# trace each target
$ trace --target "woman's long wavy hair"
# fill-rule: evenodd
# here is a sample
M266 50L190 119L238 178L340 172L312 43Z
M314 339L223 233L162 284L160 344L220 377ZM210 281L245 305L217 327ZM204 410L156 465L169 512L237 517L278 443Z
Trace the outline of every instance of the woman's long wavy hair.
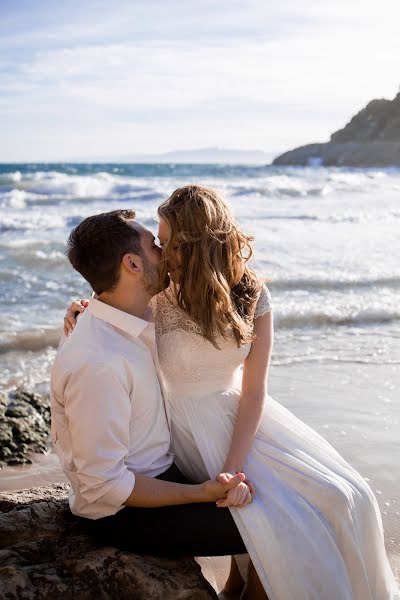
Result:
M224 339L233 334L238 347L253 340L253 319L255 307L262 283L254 271L249 268L247 264L253 253L252 244L254 238L243 233L222 196L215 190L195 185L190 185L175 190L169 198L159 206L158 215L168 223L170 230L170 237L164 248L164 257L161 276L164 282L168 276L168 268L172 253L179 252L181 273L177 294L177 303L200 327L203 337L218 348L217 340L221 335Z

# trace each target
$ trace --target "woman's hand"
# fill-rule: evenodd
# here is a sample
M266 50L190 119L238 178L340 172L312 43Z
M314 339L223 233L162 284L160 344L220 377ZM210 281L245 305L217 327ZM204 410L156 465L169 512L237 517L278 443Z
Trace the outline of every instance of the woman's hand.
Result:
M246 479L234 488L229 490L225 499L221 499L216 502L216 505L221 508L230 507L242 507L251 503L256 491L252 482ZM231 480L231 478L236 476L226 472L218 475L217 479L221 484L225 484Z
M77 320L77 316L85 311L86 308L89 304L89 300L81 300L79 301L74 301L68 308L66 314L64 318L64 325L63 330L65 335L68 336L73 330L76 324Z
M226 499L230 491L231 491L239 485L245 480L245 474L241 473L237 473L236 475L226 474L222 474L222 476L227 475L229 477L222 477L219 475L213 480L209 480L197 486L190 486L191 490L199 487L200 493L200 498L197 497L197 501L204 502L215 502Z

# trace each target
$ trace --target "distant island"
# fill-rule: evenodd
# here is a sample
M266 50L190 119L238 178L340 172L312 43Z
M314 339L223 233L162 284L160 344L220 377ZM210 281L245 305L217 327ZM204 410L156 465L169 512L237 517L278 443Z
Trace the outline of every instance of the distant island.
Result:
M273 160L273 165L326 166L379 167L394 166L400 166L400 91L393 100L381 99L375 99L369 102L366 107L356 114L346 126L332 134L329 142L309 144L284 153Z
M119 163L189 163L187 164L200 163L249 164L269 164L276 153L256 150L227 149L216 147L210 147L208 148L178 150L156 154L138 154L88 157L71 159L67 162Z

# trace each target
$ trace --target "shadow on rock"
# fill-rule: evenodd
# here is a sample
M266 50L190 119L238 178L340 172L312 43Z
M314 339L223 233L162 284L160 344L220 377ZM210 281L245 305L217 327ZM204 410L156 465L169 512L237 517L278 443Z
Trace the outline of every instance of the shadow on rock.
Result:
M203 576L200 568L194 559L184 558L168 559L139 555L109 547L99 546L91 536L85 525L70 512L67 499L68 484L54 485L0 494L0 600L53 600L58 597L68 600L98 600L123 599L136 600L146 599L157 600L203 600L217 598L213 589Z

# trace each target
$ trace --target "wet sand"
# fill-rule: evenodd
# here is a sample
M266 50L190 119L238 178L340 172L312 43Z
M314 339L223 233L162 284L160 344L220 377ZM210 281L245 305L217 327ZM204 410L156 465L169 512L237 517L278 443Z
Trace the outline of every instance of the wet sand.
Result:
M3 468L0 472L0 492L23 489L56 483L69 482L61 467L57 455L52 452L46 455L34 454L28 455L33 462L33 465L11 466Z

